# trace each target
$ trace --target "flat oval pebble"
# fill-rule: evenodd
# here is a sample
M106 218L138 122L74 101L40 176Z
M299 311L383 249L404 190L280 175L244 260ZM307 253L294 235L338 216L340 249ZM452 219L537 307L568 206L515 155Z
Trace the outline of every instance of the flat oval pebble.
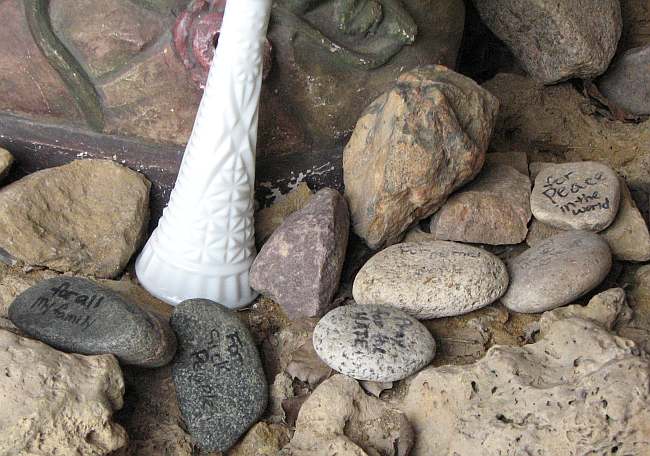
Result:
M186 300L176 307L171 319L171 325L177 335L179 346L177 355L172 365L172 375L181 412L189 432L200 447L208 451L227 451L257 421L266 408L268 397L267 383L258 351L249 331L234 312L214 302L203 299Z
M149 367L159 367L169 363L176 352L176 339L169 325L158 316L146 312L136 305L114 292L83 278L62 276L40 282L15 298L9 309L9 317L14 324L28 335L58 349L69 352L85 354L114 354L122 363Z
M533 214L538 220L555 227L565 229L587 230L597 232L607 228L614 220L618 211L621 192L619 178L611 168L601 163L595 162L575 162L544 166L537 175L531 197L531 209Z
M612 264L612 256L607 242L600 236L594 233L585 231L568 231L552 236L507 262L510 278L510 287L500 301L507 307L515 312L530 313L543 312L572 302L601 283L610 271Z
M508 275L504 263L496 256L479 248L454 242L442 241L424 241L397 244L387 248L374 256L366 263L356 276L353 287L353 296L358 304L380 304L394 306L419 319L437 318L464 314L488 305L502 296L508 285Z
M313 343L318 356L329 366L335 370L358 380L382 382L398 381L415 373L430 363L434 357L436 344L428 330L416 319L393 307L377 305L353 305L339 307L331 311L320 320L313 333Z

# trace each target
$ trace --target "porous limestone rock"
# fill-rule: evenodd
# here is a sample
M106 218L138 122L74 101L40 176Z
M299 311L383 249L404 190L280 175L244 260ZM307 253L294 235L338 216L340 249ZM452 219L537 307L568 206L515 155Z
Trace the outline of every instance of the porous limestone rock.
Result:
M0 362L3 372L0 378L0 396L2 400L0 411L0 454L7 455L60 456L103 456L126 445L127 435L123 428L112 421L113 412L123 407L124 381L117 361L112 355L88 356L64 354L40 342L18 336L0 329Z
M587 79L596 77L605 71L614 55L621 35L622 23L619 0L562 0L558 1L540 0L533 3L520 0L473 0L482 20L500 39L506 43L530 75L544 83L549 84L575 77Z
M289 431L287 427L279 424L268 424L264 422L259 422L252 427L238 444L226 453L227 456L277 456L279 451L289 442Z
M14 161L14 159L10 152L5 149L0 148L0 182L4 179L8 173Z
M345 189L350 208L354 230L372 249L397 242L411 224L434 213L452 192L474 178L481 169L498 110L498 100L470 79L441 66L426 66L401 74L394 88L373 101L359 120L349 142L344 150L343 163Z
M367 395L354 379L341 375L336 375L320 385L302 406L297 419L295 432L290 443L280 454L284 456L329 456L333 455L358 456L407 456L413 444L413 430L402 412L391 408L383 402Z
M448 455L516 456L524 449L527 453L542 456L567 456L597 454L618 454L641 455L650 452L650 359L632 341L614 336L596 322L575 317L552 322L539 342L521 347L493 346L479 362L465 366L448 366L426 369L414 378L401 408L416 431L416 444L411 456Z
M0 190L0 247L27 266L42 266L56 271L80 273L101 278L112 278L120 273L140 244L146 231L149 217L149 196L150 184L145 177L114 162L102 160L79 160L63 166L44 170L34 173Z

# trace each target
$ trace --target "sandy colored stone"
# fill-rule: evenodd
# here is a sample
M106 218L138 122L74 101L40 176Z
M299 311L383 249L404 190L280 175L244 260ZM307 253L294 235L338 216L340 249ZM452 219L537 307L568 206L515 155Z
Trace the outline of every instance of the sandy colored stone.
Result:
M242 441L226 453L226 456L277 456L279 451L289 442L289 429L285 426L277 424L268 424L264 422L259 422L251 428L243 438Z
M14 161L14 159L10 152L5 149L0 148L0 182L6 177Z
M112 421L113 412L123 407L124 382L118 363L112 355L88 356L64 354L40 342L18 336L0 329L0 364L4 372L0 379L0 395L3 405L0 411L0 454L6 455L63 456L76 456L81 454L91 456L105 455L126 445L127 435L123 428Z
M336 375L320 385L303 405L298 416L295 433L290 443L280 454L284 456L330 456L334 455L349 456L407 456L413 444L413 430L402 412L391 408L381 401L367 395L354 379L341 375Z
M51 271L43 270L37 270L30 272L25 272L19 269L10 267L0 263L0 317L7 317L9 308L15 297L22 293L39 282L48 279L58 276L58 274Z
M530 223L528 233L525 241L531 248L543 241L557 234L564 232L565 230L558 228L552 226L542 222L533 217Z
M501 40L505 42L530 75L547 84L573 78L590 79L602 74L607 68L615 53L622 29L621 10L618 0L562 0L558 1L540 0L534 3L520 0L473 0L475 5L483 21Z
M402 74L394 88L373 101L360 118L344 151L343 164L345 189L350 208L354 231L373 249L399 241L403 232L413 223L434 213L452 192L475 177L482 167L499 105L490 93L481 89L474 81L441 66L427 66Z
M270 207L262 209L255 214L255 234L257 245L263 244L271 235L284 221L288 216L304 207L309 201L313 194L305 182L301 182L299 185L286 195L284 195Z
M111 161L99 160L79 160L60 167L43 170L32 174L0 190L0 247L26 265L46 267L55 271L80 273L101 278L112 278L121 272L143 240L149 218L149 197L150 183L141 175Z
M629 305L632 310L632 317L630 321L618 328L618 334L623 337L628 338L633 340L647 352L650 352L650 265L644 265L634 272L629 282L628 301Z
M482 360L467 366L446 366L426 369L416 376L401 407L416 431L416 444L411 456L448 455L516 456L525 448L528 453L543 456L567 456L597 454L618 454L641 455L650 452L650 360L632 341L614 336L596 322L575 317L552 322L539 342L521 347L493 346Z
M451 196L433 216L430 225L430 231L435 239L495 245L510 244L518 244L525 239L528 229L528 223L531 217L530 202L530 181L528 177L509 165L486 163L476 179Z

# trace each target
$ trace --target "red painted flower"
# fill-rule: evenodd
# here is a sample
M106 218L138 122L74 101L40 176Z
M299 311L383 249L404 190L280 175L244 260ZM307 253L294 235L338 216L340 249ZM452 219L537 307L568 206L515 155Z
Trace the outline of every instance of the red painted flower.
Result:
M173 40L174 46L185 67L189 70L192 80L202 88L205 87L210 66L214 53L214 48L217 43L222 24L225 7L227 0L193 0L178 17L173 29ZM271 45L267 38L265 49L263 79L267 77L271 67Z

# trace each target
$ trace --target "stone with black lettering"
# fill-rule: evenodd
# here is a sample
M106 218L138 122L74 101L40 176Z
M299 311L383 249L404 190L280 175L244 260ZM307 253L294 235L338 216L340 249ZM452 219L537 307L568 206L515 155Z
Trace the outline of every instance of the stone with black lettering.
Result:
M176 307L170 321L178 339L178 351L172 365L173 379L181 412L189 433L201 448L208 451L227 451L258 420L266 408L268 397L268 387L259 354L249 331L234 312L214 302L202 298L185 301Z
M504 294L508 285L508 275L504 263L496 256L480 248L455 242L443 241L402 242L385 249L374 256L365 264L356 276L353 286L353 296L358 304L379 304L393 306L419 319L439 318L465 314L491 304Z
M146 367L159 367L169 363L176 352L176 339L168 323L158 316L146 312L136 305L114 292L86 279L62 276L39 282L16 297L9 309L9 317L14 324L28 335L63 351L85 354L114 354L122 363Z
M321 319L314 330L313 343L318 356L333 369L358 380L381 382L388 382L401 380L417 372L429 364L435 355L436 345L434 339L424 325L412 317L394 307L378 305L362 305L353 304L335 308Z
M549 165L540 170L535 180L535 184L531 196L531 209L534 216L539 220L556 228L582 230L598 232L608 227L615 219L618 211L621 191L618 177L612 169L602 163L594 162L577 162Z
M612 264L612 254L606 241L596 233L580 230L571 230L557 234L538 243L528 250L507 262L510 279L510 285L505 295L501 298L501 302L512 311L524 313L539 313L571 303L600 284L610 271Z

